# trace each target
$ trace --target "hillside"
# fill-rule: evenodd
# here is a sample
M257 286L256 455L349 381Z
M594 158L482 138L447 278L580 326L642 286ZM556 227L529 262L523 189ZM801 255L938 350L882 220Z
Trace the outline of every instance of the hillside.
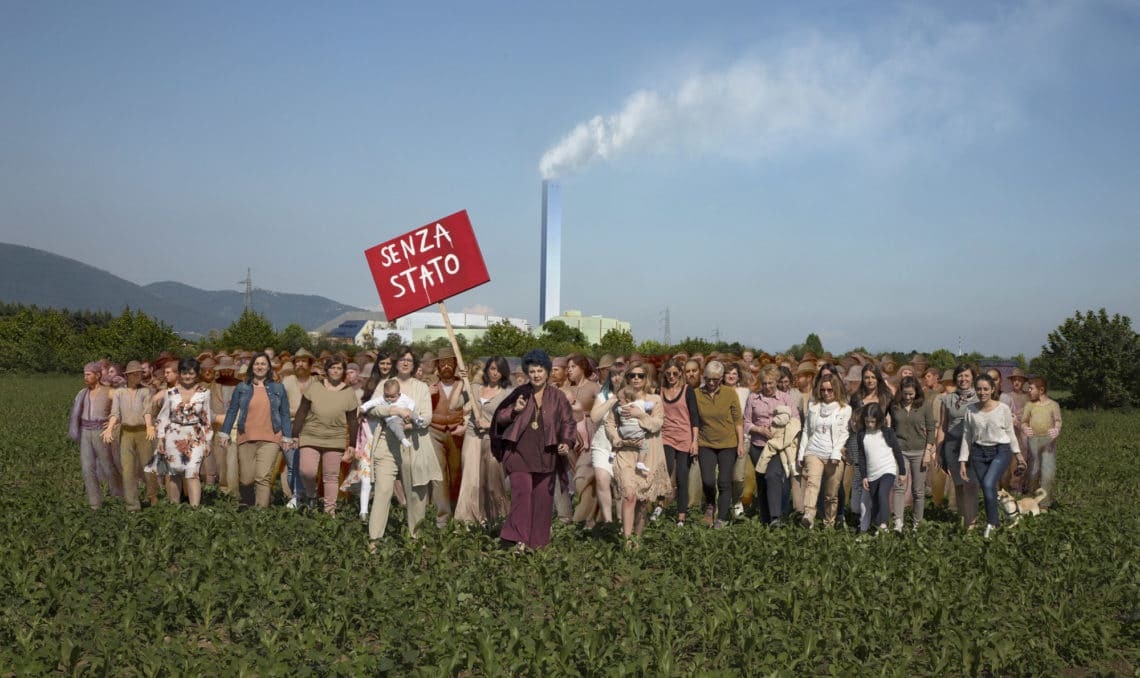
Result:
M29 247L0 243L0 300L43 307L97 310L119 313L126 307L138 309L171 325L175 331L188 336L205 334L211 330L225 328L241 314L244 295L238 291L207 291L173 281L158 282L143 286L76 260ZM359 309L320 296L292 294L258 290L254 294L254 307L280 329L291 323L297 323L308 329L314 328L345 312Z

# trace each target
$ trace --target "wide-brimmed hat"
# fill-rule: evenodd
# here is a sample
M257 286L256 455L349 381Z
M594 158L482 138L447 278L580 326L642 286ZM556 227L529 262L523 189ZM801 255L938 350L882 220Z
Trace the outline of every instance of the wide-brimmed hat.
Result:
M1007 378L1011 380L1017 378L1024 380L1028 380L1025 374L1020 368L1014 368L1011 372Z
M600 357L597 365L597 369L608 369L613 365L614 361L614 356L611 354L605 354Z
M293 356L294 362L298 359L304 358L309 360L310 362L314 362L315 356L309 351L303 347L296 352Z
M209 358L213 358L215 354L211 351L204 351L199 353L196 358L200 363Z
M862 378L862 369L860 365L851 365L848 369L844 379L847 382L859 382Z
M142 367L140 362L136 360L132 360L127 363L126 367L123 371L123 376L131 373L141 373L144 371Z
M447 359L456 359L456 355L452 347L448 345L441 348L438 355L435 360L439 361Z
M802 361L798 366L796 370L796 374L808 373L813 375L816 373L816 369L815 365L813 361Z
M940 381L943 383L949 382L954 383L954 374L952 369L948 369L943 372Z
M233 359L229 356L222 356L217 362L216 370L219 372L228 370L229 371L235 371L235 364Z
M211 357L207 357L199 361L199 366L200 370L216 369L218 363Z

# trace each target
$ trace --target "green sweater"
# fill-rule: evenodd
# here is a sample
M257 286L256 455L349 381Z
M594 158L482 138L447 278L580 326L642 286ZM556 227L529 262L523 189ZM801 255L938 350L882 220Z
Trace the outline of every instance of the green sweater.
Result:
M909 413L902 405L894 404L890 407L891 423L903 451L913 451L924 450L927 444L933 444L935 440L936 428L934 415L931 408L925 405L919 407L911 406Z
M702 388L695 391L700 420L699 433L699 446L716 449L736 448L738 446L737 427L742 425L743 420L739 397L733 388L721 386L713 398Z

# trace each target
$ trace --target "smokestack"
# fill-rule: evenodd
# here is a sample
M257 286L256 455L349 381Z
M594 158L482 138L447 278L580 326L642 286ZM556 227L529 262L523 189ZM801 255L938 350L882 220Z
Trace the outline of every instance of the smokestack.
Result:
M540 315L540 324L560 314L561 235L562 225L561 192L559 182L551 180L544 180L542 186L542 245Z

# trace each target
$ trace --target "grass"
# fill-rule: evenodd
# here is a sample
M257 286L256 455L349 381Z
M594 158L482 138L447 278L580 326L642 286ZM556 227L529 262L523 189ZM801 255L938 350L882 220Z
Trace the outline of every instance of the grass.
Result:
M76 378L3 376L0 390L0 672L141 675L197 673L320 674L657 674L735 673L766 674L1136 674L1140 669L1140 513L1135 498L1140 479L1136 414L1070 412L1061 438L1056 509L989 540L958 531L947 511L933 510L931 523L919 533L860 541L850 532L767 529L751 520L723 531L654 523L638 551L621 550L616 529L592 534L557 524L551 548L520 557L496 550L494 530L424 527L420 539L408 540L398 509L377 555L367 554L365 529L350 509L334 517L294 514L277 505L267 511L239 511L229 498L207 492L206 510L165 505L129 515L118 500L93 513L86 504L76 447L64 435L71 398L81 385Z

